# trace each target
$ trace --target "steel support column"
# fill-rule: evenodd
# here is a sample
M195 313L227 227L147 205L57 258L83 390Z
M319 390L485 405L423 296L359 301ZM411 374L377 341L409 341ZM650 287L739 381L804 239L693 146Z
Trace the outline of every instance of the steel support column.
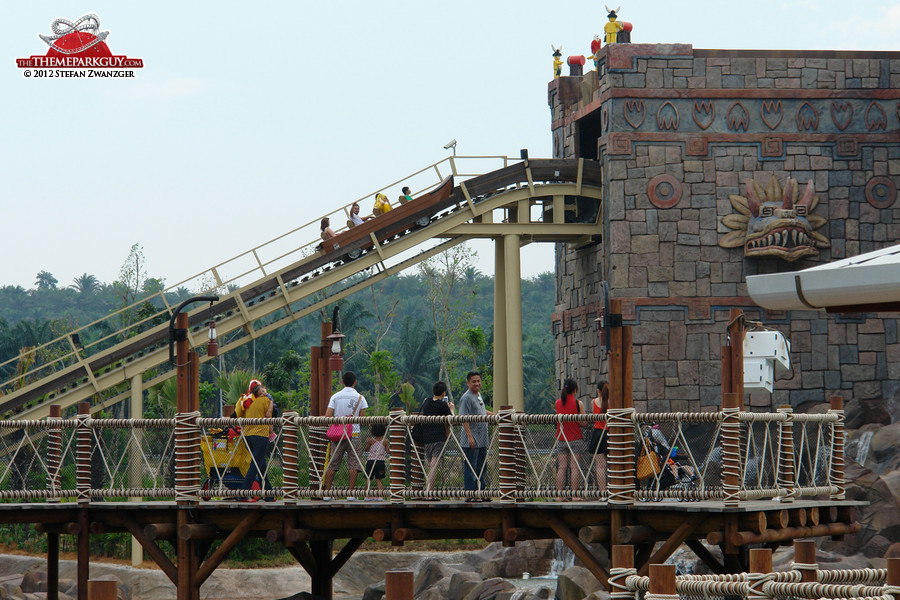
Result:
M499 237L494 240L495 256L494 301L494 323L493 392L494 406L509 404L508 399L508 355L506 341L506 296L504 238Z
M508 383L507 404L512 406L515 410L524 412L523 372L522 357L522 324L521 291L520 235L510 234L503 237L505 271L504 272L506 309L506 340L508 364L507 369Z

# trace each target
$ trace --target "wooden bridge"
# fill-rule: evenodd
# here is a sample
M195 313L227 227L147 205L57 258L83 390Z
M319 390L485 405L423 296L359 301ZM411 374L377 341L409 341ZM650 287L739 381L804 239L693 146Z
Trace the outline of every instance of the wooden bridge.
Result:
M571 441L557 439L556 425L570 419L589 429L601 416L522 415L521 315L517 310L520 246L533 240L583 244L598 240L602 171L596 162L580 160L526 160L481 174L465 174L449 159L456 186L425 224L421 210L402 232L366 231L369 237L355 260L347 260L347 246L316 253L315 221L294 231L307 241L295 246L283 236L193 278L212 282L205 289L239 286L210 308L179 315L179 327L189 331L178 347L180 406L174 419L141 419L143 389L175 375L164 367L168 358L166 322L172 317L171 296L163 293L143 301L158 309L154 316L131 323L125 310L37 349L54 359L37 363L5 381L0 409L13 417L0 423L0 523L33 523L48 536L49 596L54 600L60 535L77 535L79 600L87 597L90 534L128 531L172 580L180 600L198 600L200 586L241 539L256 535L284 545L312 577L312 593L330 599L332 577L368 537L396 545L415 539L479 538L511 545L527 539L561 538L603 583L609 579L609 566L598 559L589 544L634 544L638 574L666 558L684 542L716 573L745 570L750 546L778 546L799 537L841 536L857 531L852 502L844 498L842 405L837 397L823 414L757 413L743 410L741 343L723 348L722 405L718 411L699 413L635 413L632 402L631 329L618 323L609 329L611 408L606 415L609 455L582 455L568 478L557 473L556 454L574 451ZM506 405L495 415L480 417L426 417L395 412L355 419L331 419L288 412L274 420L203 419L198 411L197 370L206 357L188 349L206 344L203 322L214 319L220 334L235 333L220 351L228 351L474 236L494 238L496 253L494 399ZM328 454L327 425L357 421L364 437L375 422L388 426L390 479L382 491L367 477L355 488L341 465L332 490L322 489ZM237 428L251 424L271 425L276 435L263 466L272 488L240 491L222 485L232 468L246 468L246 445ZM467 464L459 440L459 426L464 422L485 421L491 433L484 490L463 490L462 474ZM409 433L416 422L445 423L451 432L434 471ZM97 409L130 400L130 419L92 418ZM661 460L648 477L638 478L636 463L653 452ZM741 317L733 315L728 339L742 340ZM721 547L725 560L718 561L703 542ZM436 164L432 166L438 181L446 179ZM108 399L85 403L102 392ZM622 313L614 299L610 314ZM328 393L320 386L317 403ZM336 540L347 540L335 554Z

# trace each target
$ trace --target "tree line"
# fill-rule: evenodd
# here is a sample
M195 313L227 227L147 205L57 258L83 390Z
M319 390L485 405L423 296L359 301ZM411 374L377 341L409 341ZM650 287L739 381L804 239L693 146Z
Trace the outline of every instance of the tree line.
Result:
M476 370L484 372L484 393L490 400L493 364L493 277L482 274L474 267L475 253L465 245L460 245L420 264L415 270L383 280L339 302L344 346L345 368L357 373L360 390L367 395L375 412L387 412L389 405L400 400L416 404L429 393L433 382L439 379L447 382L455 398L463 392L466 372ZM10 285L0 286L0 361L3 381L8 379L24 366L8 363L25 349L37 347L80 326L103 317L163 290L164 279L149 276L141 247L135 243L115 282L105 284L87 272L62 286L49 271L38 272L33 289ZM240 382L255 374L263 377L282 409L309 411L309 346L320 344L320 322L330 319L332 306L224 354L219 361L206 362L201 373L202 412L211 416L218 413L220 398L229 403ZM549 319L555 303L555 277L550 272L522 281L523 355L525 379L525 407L528 412L551 412L556 391L554 368L555 354ZM171 412L175 387L159 386L147 394L146 416ZM197 292L181 288L165 293L172 306ZM140 307L135 315L124 314L121 319L141 319ZM33 356L30 360L42 361L47 357ZM228 338L219 341L227 347Z

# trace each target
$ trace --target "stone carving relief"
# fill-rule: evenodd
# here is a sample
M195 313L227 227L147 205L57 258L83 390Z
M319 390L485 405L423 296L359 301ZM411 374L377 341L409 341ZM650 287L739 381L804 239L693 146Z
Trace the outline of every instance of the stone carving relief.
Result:
M623 108L623 112L625 120L632 128L637 129L640 127L644 120L646 113L643 100L639 99L630 99L625 101Z
M719 240L718 245L724 248L735 248L743 246L745 258L774 257L791 262L810 256L817 256L820 248L831 247L828 238L816 231L827 222L827 218L813 213L819 202L811 180L801 194L797 180L789 177L783 189L773 175L765 187L751 178L746 183L746 196L728 195L732 205L737 212L722 217L721 223L732 230Z
M715 118L715 105L709 100L694 100L693 104L692 115L694 121L701 130L706 130L713 122Z
M746 132L748 130L750 121L748 112L741 102L737 101L732 104L727 113L726 118L726 122L729 129L736 132L738 131L742 131Z
M796 122L798 130L803 131L810 131L817 130L819 118L818 113L814 107L808 102L804 102L798 111L796 117Z
M671 101L665 101L658 110L656 117L658 129L663 130L677 130L678 128L680 118L677 110Z
M879 103L873 100L867 107L864 117L866 128L868 131L885 130L887 123L887 117L886 113Z
M768 100L761 103L760 111L761 117L764 123L770 130L774 130L782 121L784 114L782 103L780 100Z
M831 105L831 113L832 121L839 130L843 131L848 127L852 120L853 112L853 105L846 101L834 101Z

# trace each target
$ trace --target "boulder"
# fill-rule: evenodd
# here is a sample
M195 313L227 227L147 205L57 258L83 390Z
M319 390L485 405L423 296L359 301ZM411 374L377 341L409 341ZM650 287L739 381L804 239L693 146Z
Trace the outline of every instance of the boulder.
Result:
M45 571L37 568L31 568L24 573L20 585L21 591L26 594L42 591L46 591L46 587L47 575Z
M314 595L308 592L300 592L289 597L280 600L324 600L319 596Z
M574 566L567 569L560 574L557 581L556 600L581 600L596 591L603 589L600 583L588 569L578 566Z
M876 460L881 463L891 461L900 451L900 422L880 427L874 434L871 440L870 448L873 453Z
M457 570L450 567L440 560L436 558L427 558L420 563L415 577L414 588L414 596L418 597L426 590L430 588L441 580L446 578L449 586L449 579Z
M515 586L506 580L499 578L492 578L484 581L477 585L465 596L464 600L496 600L500 594L507 592L511 594L515 590Z
M603 589L600 590L596 591L587 596L586 600L610 600L610 593Z
M456 573L451 577L447 600L462 600L477 586L484 581L479 574L472 572L461 571Z
M542 585L538 587L530 589L521 596L519 600L549 600L554 597L554 590L547 586Z
M381 600L384 598L386 591L386 584L385 580L380 580L382 581L367 586L364 591L362 596L362 600Z
M868 399L864 400L852 399L845 403L844 411L845 413L845 428L849 430L852 429L858 429L864 425L872 423L880 425L890 424L892 420L891 414L886 405L884 399Z

